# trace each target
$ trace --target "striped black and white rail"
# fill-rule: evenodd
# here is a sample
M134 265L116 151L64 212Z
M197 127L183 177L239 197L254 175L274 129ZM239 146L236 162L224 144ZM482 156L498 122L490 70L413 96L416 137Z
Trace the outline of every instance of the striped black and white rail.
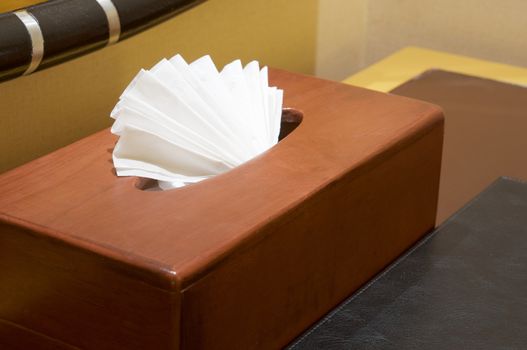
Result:
M54 0L16 11L0 14L0 81L15 78L65 61L118 42L162 21L205 0Z

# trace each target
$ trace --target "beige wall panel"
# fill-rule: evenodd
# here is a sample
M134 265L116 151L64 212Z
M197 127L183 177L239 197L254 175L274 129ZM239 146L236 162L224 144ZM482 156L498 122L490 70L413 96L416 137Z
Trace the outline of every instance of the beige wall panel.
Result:
M255 58L264 64L297 72L314 73L315 60L317 17L317 0L210 0L203 4L139 35L115 45L61 65L24 77L0 84L0 172L21 164L110 125L109 114L124 88L141 67L150 67L163 57L181 53L189 61L210 53L219 66L239 57L246 62Z
M319 0L316 66L316 75L327 79L342 80L363 64L366 33L366 13L368 0Z
M368 0L367 35L365 49L365 66L372 63L405 46L420 46L514 65L527 66L527 1L522 0Z

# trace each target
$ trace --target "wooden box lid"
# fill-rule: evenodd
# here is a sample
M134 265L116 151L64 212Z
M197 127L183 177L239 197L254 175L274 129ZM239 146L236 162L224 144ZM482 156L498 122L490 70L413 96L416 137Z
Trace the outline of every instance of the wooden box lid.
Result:
M315 262L328 256L329 252L316 253L316 241L293 241L284 227L296 220L304 221L304 228L324 222L334 222L348 211L361 212L356 208L339 207L351 196L360 196L368 203L368 190L374 202L382 199L375 189L385 188L373 181L349 193L350 186L385 164L390 164L391 170L380 177L390 189L384 195L416 218L408 218L413 223L393 222L394 232L401 232L405 236L379 252L352 283L339 283L335 290L319 295L320 304L303 314L295 308L297 316L283 332L266 329L271 316L246 320L252 328L245 330L240 342L232 341L232 348L250 345L254 348L281 345L337 302L381 268L434 225L442 134L442 114L439 108L426 103L278 70L270 70L270 83L285 89L285 106L296 108L304 112L303 122L297 129L269 151L229 172L197 184L166 192L146 192L135 187L137 178L118 178L114 172L110 154L116 139L107 129L0 176L0 243L0 255L16 249L18 240L33 240L28 259L46 265L47 256L56 246L61 252L74 251L87 261L98 259L103 262L71 270L72 280L82 280L81 269L106 269L127 280L140 281L158 291L169 293L167 304L173 309L149 329L128 325L108 316L106 327L118 327L106 333L102 326L81 330L59 330L63 322L94 322L104 311L104 306L92 312L87 300L72 302L79 317L63 316L68 310L54 311L52 305L34 309L45 316L23 315L15 310L0 317L73 345L88 348L146 348L154 344L156 348L209 347L208 334L196 330L196 324L213 327L204 319L193 319L193 331L183 325L194 304L193 293L204 279L270 239L275 239L281 253L291 245L305 246L306 259ZM328 225L327 241L320 241L318 245L338 244L340 235L354 230L343 216L341 226ZM7 254L0 267L10 269L15 285L23 283L15 276L17 269L29 269L20 258ZM112 281L88 275L93 293L115 292ZM321 212L310 217L302 217L302 211L317 200L335 204L330 211L321 201ZM270 263L256 252L250 262L265 269ZM10 295L13 303L24 302L15 297L13 289L0 287L0 296ZM357 235L377 227L362 227L372 222L365 219L363 224L357 222ZM313 281L297 288L325 289L322 278L319 285ZM220 280L218 290L236 288L232 281ZM323 273L331 274L330 263L321 260L318 265ZM117 300L141 300L138 296L120 295ZM55 262L40 274L62 268ZM381 204L376 214L381 221L386 208ZM234 327L238 316L231 317L232 324L216 325L225 328ZM156 316L147 309L144 319L149 321ZM31 286L37 291L46 281L41 275L42 282ZM283 328L284 319L277 316L275 323ZM69 282L55 273L53 281ZM44 324L51 317L58 319L54 325ZM233 268L240 273L245 265L235 264ZM277 272L277 283L288 279ZM219 338L215 344L220 348L226 345ZM303 262L299 261L294 271L301 271ZM71 297L66 287L63 301ZM240 308L251 308L240 299ZM133 288L123 281L119 288ZM129 321L142 323L139 315ZM59 260L69 254L52 255ZM245 274L260 274L258 268ZM379 240L371 240L371 245L378 246ZM86 339L98 333L98 339ZM271 291L270 300L277 297ZM77 320L88 317L95 320ZM335 264L341 259L337 254Z

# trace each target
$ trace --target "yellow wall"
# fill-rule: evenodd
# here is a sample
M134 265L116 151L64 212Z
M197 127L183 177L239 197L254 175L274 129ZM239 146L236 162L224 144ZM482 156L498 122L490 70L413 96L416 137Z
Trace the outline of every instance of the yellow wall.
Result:
M264 64L303 73L313 73L315 66L317 15L317 0L210 0L193 9L143 33L115 45L61 65L17 79L0 84L0 172L21 164L110 125L109 114L125 86L142 67L150 67L161 58L180 53L189 61L209 53L220 66L236 58L241 58L246 62L255 58Z
M418 46L510 64L522 66L527 66L527 1L522 0L403 0L369 0L367 11L367 23L364 52L365 58L362 66L366 66L405 46Z
M348 76L354 67L358 67L362 65L364 52L364 40L366 33L366 13L368 0L319 0L316 61L316 75L324 78L336 80L341 80Z
M342 79L404 47L415 46L434 49L519 66L527 67L527 1L522 0L333 0L319 0L319 23L316 74L327 78Z
M527 67L527 46L524 41L527 24L527 1L519 0L252 0L209 0L203 4L139 35L116 45L67 63L29 76L0 84L0 172L58 148L110 124L108 115L122 90L141 67L150 67L161 58L181 52L189 61L209 52L220 66L235 58L256 59L267 65L337 80L343 79L393 52L410 45L425 47Z
M1 13L27 7L30 6L47 1L45 0L2 0L0 3L0 13Z

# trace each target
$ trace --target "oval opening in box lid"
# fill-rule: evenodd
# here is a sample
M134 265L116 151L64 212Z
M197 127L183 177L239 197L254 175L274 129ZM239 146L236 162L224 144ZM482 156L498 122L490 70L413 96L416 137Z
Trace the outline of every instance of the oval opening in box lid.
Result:
M285 138L291 133L299 126L303 119L303 112L299 110L292 108L283 108L282 110L280 130L279 138L279 142ZM162 191L158 184L158 181L153 179L148 178L138 177L135 183L135 188L145 191Z

